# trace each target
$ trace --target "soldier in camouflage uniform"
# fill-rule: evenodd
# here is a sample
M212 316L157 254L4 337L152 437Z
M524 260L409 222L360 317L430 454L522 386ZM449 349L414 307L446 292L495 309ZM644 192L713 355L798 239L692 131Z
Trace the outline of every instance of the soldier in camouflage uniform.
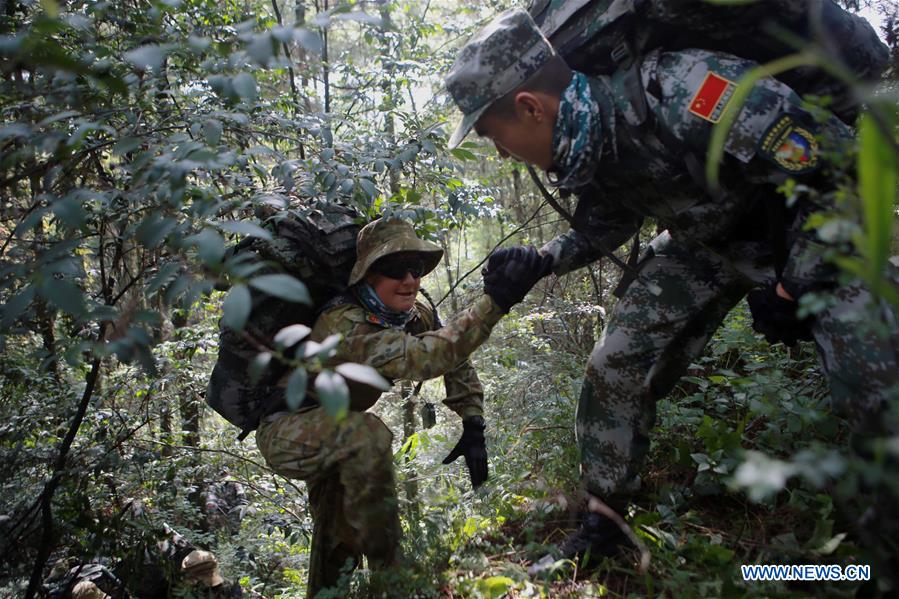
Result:
M436 268L444 252L437 246L417 238L410 224L398 219L380 219L364 227L358 235L358 257L349 278L349 292L330 301L318 318L309 337L316 342L336 333L342 336L335 355L326 362L326 367L348 362L370 365L388 379L424 380L443 375L446 388L446 405L463 419L463 435L444 463L464 455L475 488L487 478L487 457L484 432L482 384L467 358L484 340L509 306L508 293L494 291L497 301L486 295L442 327L433 308L417 300L421 277ZM378 401L381 391L350 383L351 411L337 423L310 396L298 412L279 411L263 419L256 433L257 445L270 466L280 475L307 481L314 524L308 588L309 596L336 583L345 563L358 564L363 553L375 569L395 563L400 533L392 460L392 433L378 417L366 411ZM518 302L539 277L533 275L515 297ZM540 259L535 249L530 257Z
M731 104L736 83L755 63L730 55L705 50L651 51L641 61L638 103L645 102L650 126L643 126L627 82L616 76L588 77L567 67L525 11L513 10L498 16L462 48L445 84L464 117L449 143L455 148L471 129L494 142L499 154L539 166L555 186L580 196L571 229L539 250L552 259L552 271L561 276L610 253L638 231L645 217L656 219L663 232L654 239L639 261L637 274L619 300L588 363L577 412L577 434L581 455L581 471L586 490L620 511L640 481L638 475L648 449L656 401L670 392L729 312L751 289L750 300L756 327L771 340L814 339L830 383L834 408L848 415L863 433L884 433L883 416L889 401L896 396L899 336L895 318L885 306L877 306L886 336L879 336L863 323L863 308L877 301L858 282L839 286L835 270L824 261L825 244L802 228L809 213L822 208L808 199L800 198L777 233L766 235L766 204L784 205L775 188L789 177L827 183L830 157L844 151L854 132L836 117L811 118L792 89L771 77L757 81L742 108ZM594 554L613 550L621 540L619 529L606 517L587 512L580 530L561 546L569 558L590 548ZM713 126L727 109L740 111L726 140L720 192L707 189L701 170ZM836 301L805 322L796 318L796 301L804 292L831 288ZM778 266L772 237L784 236L783 263Z

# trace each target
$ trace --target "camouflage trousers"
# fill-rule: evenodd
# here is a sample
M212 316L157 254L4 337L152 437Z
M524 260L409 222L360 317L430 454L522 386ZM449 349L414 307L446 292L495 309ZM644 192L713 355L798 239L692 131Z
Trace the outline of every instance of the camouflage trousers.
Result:
M275 414L263 420L256 433L256 441L260 451L271 468L282 476L306 481L314 525L311 548L307 597L314 597L318 591L336 585L348 559L354 568L365 554L372 569L388 566L395 562L401 533L393 470L392 433L378 417L366 412L349 412L344 420L338 423L319 407L301 412Z
M617 304L589 360L577 410L577 435L581 456L581 474L587 490L620 506L639 484L638 474L649 448L649 434L655 420L655 402L668 394L707 344L729 311L756 285L772 282L775 276L767 242L734 242L718 251L677 242L666 231L654 239L640 266L640 274ZM893 315L885 310L884 319L891 334L882 339L861 322L861 308L870 302L871 297L862 287L850 285L835 289L836 303L817 315L811 328L824 371L829 378L833 408L853 420L859 430L882 422L881 414L899 381L899 333ZM653 284L662 290L659 296L650 292Z

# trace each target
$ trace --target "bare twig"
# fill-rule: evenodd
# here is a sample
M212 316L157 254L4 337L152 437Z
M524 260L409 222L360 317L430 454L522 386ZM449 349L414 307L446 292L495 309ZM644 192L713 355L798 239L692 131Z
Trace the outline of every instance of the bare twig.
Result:
M480 268L489 258L490 254L502 245L506 241L524 229L537 217L540 212L547 204L543 201L528 219L518 227L512 231L498 242L492 249L478 264L456 280L453 285L441 299L437 303L438 307L446 300L459 284L469 276Z
M51 478L45 485L40 497L42 516L42 533L40 546L25 595L27 599L35 597L41 583L43 570L52 549L54 524L52 510L53 497L64 475L68 454L83 421L99 376L101 360L95 357L86 380L86 386L77 410L73 418L66 435L61 443Z

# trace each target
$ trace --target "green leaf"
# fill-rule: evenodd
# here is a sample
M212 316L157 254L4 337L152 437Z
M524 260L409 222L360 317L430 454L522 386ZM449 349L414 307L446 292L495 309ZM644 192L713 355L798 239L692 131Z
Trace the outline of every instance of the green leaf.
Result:
M263 228L253 223L246 221L226 221L217 223L218 227L225 231L245 236L261 238L268 241L272 241L272 236L270 232Z
M60 12L58 4L55 0L40 0L40 4L48 16L54 19L58 18Z
M243 283L235 286L230 290L223 303L223 310L222 321L226 326L235 331L242 331L250 314L252 307L252 298L249 290Z
M288 408L292 411L296 410L301 406L306 394L308 383L308 375L304 368L296 368L288 379L285 398Z
M85 222L87 214L79 200L74 197L68 196L67 197L56 201L52 204L52 210L57 217L70 229L74 230L80 228Z
M335 371L342 375L345 379L364 384L378 389L382 391L388 391L392 386L377 370L370 366L356 363L344 363L336 366Z
M215 119L209 119L204 122L203 127L204 138L205 138L207 144L211 146L216 146L220 143L223 131L223 127L221 122Z
M368 179L360 178L358 182L360 186L365 192L369 199L373 199L379 196L379 192L376 186L373 182Z
M283 274L271 274L256 276L248 282L251 286L269 295L288 301L310 305L311 299L308 291L305 285L300 281L289 275Z
M138 137L126 137L121 139L113 146L112 153L114 156L121 157L141 147L142 143L142 139Z
M205 263L209 265L215 265L221 261L225 251L225 243L221 236L216 232L207 228L197 234L191 236L187 239L188 243L197 247L197 253L199 258Z
M253 60L261 66L267 66L270 60L274 57L276 50L276 43L271 34L267 32L255 35L247 47L247 53Z
M152 294L168 283L181 268L181 264L173 261L162 266L157 273L149 282L147 288L148 294Z
M124 54L125 60L141 71L151 69L155 71L160 70L167 55L172 49L171 45L148 44L129 51Z
M864 237L859 245L863 255L867 258L869 270L868 281L873 291L877 292L882 285L885 268L890 253L891 231L894 217L897 183L897 157L890 141L886 139L875 120L866 113L862 118L859 129L858 175L859 193L861 197L864 217Z
M289 348L308 336L311 331L310 327L302 324L294 324L283 328L275 335L274 342L279 346L283 348Z
M40 291L42 296L54 305L63 311L76 317L81 315L84 310L84 296L83 291L71 282L66 280L53 278L49 278L42 283Z
M250 74L245 72L237 75L232 79L232 84L235 91L242 99L253 103L257 98L258 93L256 81L254 77Z
M34 298L36 289L35 285L28 285L25 289L11 298L2 306L2 320L0 320L0 327L6 328L12 325L18 316L21 315Z
M514 579L503 576L493 576L485 579L478 580L477 585L477 589L480 595L486 599L498 599L506 595L515 584Z
M273 355L269 352L261 352L255 356L249 366L248 373L251 385L256 385L259 381L270 363Z
M349 407L349 390L343 377L339 374L331 371L325 370L318 374L315 381L315 389L320 403L327 414L338 421L342 420L345 416Z
M153 249L163 242L177 225L177 220L164 217L160 214L154 212L145 218L138 227L136 231L136 238L146 249Z
M311 53L317 55L321 53L323 48L323 41L320 35L317 33L304 28L295 28L293 34L294 40L304 48Z
M461 148L457 148L450 151L452 155L458 159L463 160L476 160L477 156L470 151Z

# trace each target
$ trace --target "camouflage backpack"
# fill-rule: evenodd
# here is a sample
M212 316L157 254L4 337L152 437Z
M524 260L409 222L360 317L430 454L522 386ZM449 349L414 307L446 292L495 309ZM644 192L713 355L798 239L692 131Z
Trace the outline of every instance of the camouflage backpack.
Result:
M639 76L640 58L655 47L673 50L696 48L721 51L764 64L795 52L804 42L819 41L862 81L877 81L889 61L889 51L866 20L844 10L832 0L760 0L747 4L726 2L714 3L703 0L532 0L529 12L552 44L572 68L593 75L616 74L621 77L630 102L640 115L644 102ZM801 67L776 76L799 93L831 97L830 110L850 125L857 114L858 102L849 87L820 68Z
M294 276L306 285L313 301L310 306L285 301L251 288L253 306L243 333L237 333L220 323L219 352L206 392L206 402L224 418L242 430L240 440L257 427L259 420L273 403L283 398L284 390L276 385L286 372L285 367L272 362L258 380L252 381L249 372L251 363L259 353L258 344L270 346L273 338L282 328L294 324L302 324L311 327L321 307L334 297L344 291L356 257L356 237L360 227L361 216L353 209L340 204L330 203L317 205L306 202L284 214L270 218L271 241L254 238L245 239L232 250L235 259L261 265L254 275L269 272L283 272Z

